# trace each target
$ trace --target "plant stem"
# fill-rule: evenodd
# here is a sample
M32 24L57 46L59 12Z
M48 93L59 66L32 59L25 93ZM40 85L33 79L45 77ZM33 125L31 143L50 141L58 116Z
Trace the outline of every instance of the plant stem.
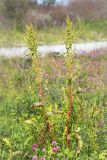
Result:
M69 137L68 139L69 131L69 124L72 112L73 107L72 104L72 80L70 77L69 82L69 87L68 85L69 89L69 96L70 106L67 118L66 129L66 146L68 149L69 143Z

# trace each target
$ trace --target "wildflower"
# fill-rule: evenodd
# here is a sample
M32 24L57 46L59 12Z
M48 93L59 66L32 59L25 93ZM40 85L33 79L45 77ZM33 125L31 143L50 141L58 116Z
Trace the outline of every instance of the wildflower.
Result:
M57 148L52 148L52 152L56 153L57 152Z
M46 151L43 147L42 151L45 152Z
M56 141L54 140L52 143L53 146L56 145Z
M32 160L37 160L37 156L35 156L37 155L33 156Z
M45 160L44 157L41 157L40 160Z
M6 137L2 139L3 141L7 146L11 146L11 144L9 138Z
M37 147L37 144L33 144L32 150L35 151Z

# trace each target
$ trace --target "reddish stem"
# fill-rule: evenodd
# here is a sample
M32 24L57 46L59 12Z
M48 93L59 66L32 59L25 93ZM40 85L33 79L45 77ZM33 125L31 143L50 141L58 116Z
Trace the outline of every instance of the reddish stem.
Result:
M67 115L67 119L66 128L66 145L68 149L69 142L68 138L69 132L69 124L72 112L73 107L72 104L72 82L70 78L69 81L69 94L70 106L69 111Z
M39 94L41 98L42 104L43 102L43 93L40 81L41 80L37 79L39 90Z

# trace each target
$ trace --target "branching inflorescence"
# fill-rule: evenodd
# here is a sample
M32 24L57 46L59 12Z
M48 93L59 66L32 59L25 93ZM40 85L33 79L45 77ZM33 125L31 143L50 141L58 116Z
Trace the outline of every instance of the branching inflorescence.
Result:
M45 110L45 106L43 96L43 91L41 83L42 79L41 66L39 58L37 54L38 43L37 38L37 34L34 30L32 23L31 25L27 26L27 41L28 49L29 49L32 60L32 69L34 74L34 78L38 86L39 92L39 102L38 102L34 104L33 103L34 107L42 107L45 123L45 125L43 129L44 134L42 135L41 136L40 141L41 145L43 144L45 135L47 131L49 132L51 140L52 138L53 140L53 137L51 125L49 121L48 117Z
M66 19L65 37L65 43L67 52L66 53L66 61L67 73L68 85L69 95L68 93L70 106L67 114L66 130L66 146L67 148L69 144L68 139L69 129L69 125L73 109L73 105L72 90L72 85L73 69L73 62L74 64L73 59L73 54L72 47L74 39L73 26L73 25L70 19L69 18L68 16Z

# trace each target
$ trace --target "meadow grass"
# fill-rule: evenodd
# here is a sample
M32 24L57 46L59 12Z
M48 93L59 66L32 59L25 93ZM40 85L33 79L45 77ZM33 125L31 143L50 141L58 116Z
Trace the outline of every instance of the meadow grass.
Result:
M17 159L30 160L28 159L37 160L38 158L41 160L82 160L105 160L107 157L107 134L106 136L107 129L106 125L107 121L106 94L107 96L106 87L106 71L107 61L106 63L107 55L106 56L107 50L92 51L91 53L84 55L78 55L73 53L72 46L75 36L74 28L68 16L67 18L64 38L65 36L66 53L63 55L47 55L44 57L39 57L37 53L38 42L37 37L37 32L34 31L33 25L27 26L26 38L29 51L29 57L16 57L12 58L0 57L0 64L0 106L0 159L2 160L6 159L11 160Z
M93 22L93 21L91 22L87 21L83 22L78 20L78 21L75 25L75 42L90 41L99 41L106 40L107 38L107 29L106 31L107 25L107 21L105 20ZM63 43L64 41L64 27L60 27L60 26L58 27L49 27L42 29L38 30L38 39L40 44L59 43ZM0 40L0 46L16 46L25 45L25 32L23 31L19 31L15 29L2 29L1 27L0 32L0 37L3 37Z
M18 160L21 159L26 160L32 159L33 154L32 149L32 144L36 142L41 149L39 142L40 135L37 132L37 128L40 130L43 126L43 120L41 116L42 111L39 109L31 108L32 104L38 101L38 94L37 96L38 89L34 87L36 84L31 85L32 83L32 74L31 59L25 59L18 57L13 58L9 58L1 57L0 60L0 123L0 159L2 160L10 158L12 160L11 156ZM79 87L76 92L76 96L78 93L78 99L74 103L75 107L81 104L86 105L82 108L81 116L88 113L92 111L92 104L97 109L95 105L99 105L105 113L103 119L97 123L99 129L97 131L97 140L98 144L93 145L92 141L94 132L90 130L91 120L88 124L88 117L84 117L84 121L89 127L84 129L84 127L80 122L79 126L81 131L77 133L81 135L84 146L80 154L80 159L84 160L89 159L98 160L100 159L98 155L105 158L107 146L106 139L107 138L106 133L107 128L106 125L107 121L106 116L107 116L106 101L107 101L106 96L107 95L106 86L107 77L106 76L107 61L107 56L106 51L100 50L102 51L94 51L88 55L76 56L80 61L81 69L81 73L80 77L79 82L77 81L74 88L78 85ZM47 56L40 60L45 70L43 74L43 80L42 85L47 107L49 113L51 113L51 104L55 111L61 111L63 106L66 114L66 96L64 88L66 87L66 83L64 83L64 79L66 71L64 67L64 57L59 57ZM58 157L62 156L60 154L70 155L71 157L75 155L74 150L74 146L71 147L72 153L68 150L62 148L63 146L63 141L60 136L60 138L56 140L59 146L60 144L61 152ZM59 127L58 124L60 121L62 119L62 123L64 123L62 118L55 115L55 118L50 119L51 123L56 127ZM46 138L46 143L43 147L46 149L46 144L49 148L50 139L48 134ZM101 82L101 77L103 77L103 81L105 84L105 91L103 90ZM61 136L57 128L56 128L54 133L57 137L57 134ZM98 111L98 116L100 116L99 111L97 110L96 109L94 117ZM98 145L100 151L97 152L96 145ZM73 158L64 158L67 160L71 160ZM38 148L38 152L41 156L41 152ZM73 144L74 145L75 136L71 135L74 137ZM76 117L78 120L81 119L77 116ZM84 83L85 79L88 82ZM90 139L91 137L91 141L86 141ZM64 95L64 101L62 99ZM73 123L76 121L73 119ZM100 86L101 84L102 92ZM87 107L88 104L88 108L83 108ZM49 96L47 99L47 95ZM86 137L90 137L89 139ZM36 122L39 121L39 123ZM86 147L89 146L89 148Z

